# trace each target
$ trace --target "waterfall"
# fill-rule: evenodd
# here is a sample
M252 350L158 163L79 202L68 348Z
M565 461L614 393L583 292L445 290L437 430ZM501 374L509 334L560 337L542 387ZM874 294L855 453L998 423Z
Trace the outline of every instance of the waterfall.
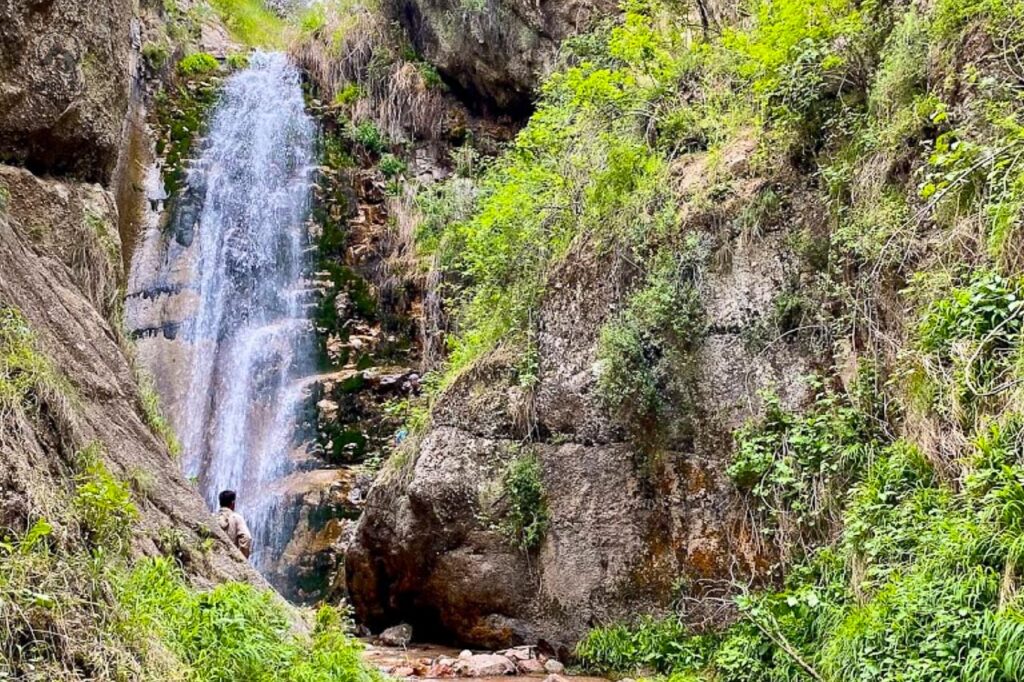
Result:
M189 167L186 186L170 223L176 242L169 245L158 276L147 285L154 291L175 291L180 319L173 336L182 349L174 359L178 385L171 413L183 446L185 474L196 478L206 501L215 510L219 490L231 488L238 492L238 510L245 515L254 533L254 562L259 567L269 560L268 551L283 544L274 535L274 483L292 470L306 392L303 379L314 371L315 343L308 311L308 279L312 265L306 225L316 160L317 128L305 111L298 72L281 53L256 53L247 68L227 78L198 156ZM158 385L171 383L167 376L158 377Z

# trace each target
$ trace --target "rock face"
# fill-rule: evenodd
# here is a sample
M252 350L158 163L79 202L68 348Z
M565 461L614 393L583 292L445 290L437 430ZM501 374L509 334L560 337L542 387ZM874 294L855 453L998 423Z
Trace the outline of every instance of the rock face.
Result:
M383 9L405 28L416 49L452 83L469 95L466 99L493 105L501 111L523 111L529 107L531 96L543 73L550 68L562 39L591 26L595 21L616 14L619 4L613 0L550 0L539 2L521 0L386 0Z
M222 533L162 441L153 432L136 379L129 346L120 329L120 296L125 280L119 218L130 209L115 188L113 173L119 161L130 166L133 152L121 143L131 100L131 80L138 62L136 25L130 0L0 0L0 159L24 164L23 168L0 164L0 308L31 336L33 349L53 368L58 383L46 389L35 388L29 405L5 402L0 453L0 527L19 533L41 516L58 528L74 521L70 513L70 493L77 453L91 445L114 476L131 483L141 519L132 541L136 555L173 554L198 583L232 578L264 583Z
M116 164L129 97L133 34L137 40L138 27L133 21L131 0L3 0L0 4L0 118L0 159L21 163L36 171L74 174L89 180L108 180Z
M176 551L195 574L211 579L238 578L262 582L221 532L195 492L179 473L178 464L144 420L141 398L125 348L108 315L111 294L116 293L120 274L120 253L116 229L116 208L111 193L99 185L36 178L26 170L0 166L0 193L4 198L0 214L0 296L3 308L13 308L25 319L39 350L69 383L65 391L41 401L38 415L4 412L5 437L0 442L0 486L4 493L0 508L0 526L17 530L41 514L60 524L75 453L90 444L100 444L107 466L121 479L137 482L136 499L143 523L133 541L138 554ZM213 552L203 553L197 549L204 538L213 538ZM169 531L177 537L174 548L165 546Z
M373 629L406 619L425 638L446 636L487 648L542 641L562 655L591 627L665 609L682 599L688 619L705 622L723 618L707 597L725 595L732 575L758 576L772 559L748 521L737 493L725 473L732 453L731 432L759 410L758 389L773 386L785 405L796 406L809 398L800 378L820 360L798 332L758 348L749 338L769 319L776 297L799 286L805 267L786 245L789 230L820 230L823 212L815 205L796 206L783 220L762 226L757 241L720 228L764 185L764 179L746 178L714 208L684 218L709 246L700 288L709 330L690 355L691 397L682 428L673 428L654 452L639 446L625 423L604 408L595 393L599 330L637 285L631 264L580 249L553 274L540 310L536 340L540 363L537 384L529 391L516 382L517 356L497 352L475 365L436 401L430 427L405 465L385 472L374 486L347 557L348 586L358 615ZM480 516L507 463L529 441L540 463L551 520L540 547L529 554L514 548ZM702 175L703 158L697 154L675 172L681 195L693 190L686 178Z

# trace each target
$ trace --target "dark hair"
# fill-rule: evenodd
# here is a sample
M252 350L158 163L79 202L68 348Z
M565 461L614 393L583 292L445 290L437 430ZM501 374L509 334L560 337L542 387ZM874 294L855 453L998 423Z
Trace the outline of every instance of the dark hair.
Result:
M236 498L236 492L232 490L225 490L219 493L219 503L221 507L231 507L234 505Z

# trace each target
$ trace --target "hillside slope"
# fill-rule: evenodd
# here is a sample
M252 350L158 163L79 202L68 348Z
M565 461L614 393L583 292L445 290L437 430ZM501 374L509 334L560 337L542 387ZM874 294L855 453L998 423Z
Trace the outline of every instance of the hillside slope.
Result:
M487 645L542 639L568 648L595 625L578 650L584 661L607 671L647 666L721 679L1014 679L1020 467L1021 219L1021 6L997 1L918 3L752 2L738 21L702 34L699 14L656 2L626 3L624 17L563 45L560 69L545 83L536 111L513 145L485 170L461 169L447 183L422 187L415 205L417 241L452 319L448 358L411 436L377 479L349 555L348 582L358 613L377 626L405 619L425 630ZM641 612L659 617L627 628Z

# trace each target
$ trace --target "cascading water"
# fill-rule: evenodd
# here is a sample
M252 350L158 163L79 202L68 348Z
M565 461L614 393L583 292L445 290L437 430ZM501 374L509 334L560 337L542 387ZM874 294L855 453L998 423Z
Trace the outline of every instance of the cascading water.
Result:
M227 79L199 157L188 171L186 197L174 218L179 243L184 232L190 270L183 285L192 297L191 313L180 325L190 355L174 419L184 448L184 464L187 475L197 477L205 499L215 509L218 491L229 488L238 491L238 508L247 518L255 536L254 562L261 567L269 550L281 545L268 518L275 507L271 484L289 471L305 393L302 378L313 371L315 345L304 299L310 264L307 225L316 155L316 126L305 111L299 74L284 55L256 53L247 68Z

